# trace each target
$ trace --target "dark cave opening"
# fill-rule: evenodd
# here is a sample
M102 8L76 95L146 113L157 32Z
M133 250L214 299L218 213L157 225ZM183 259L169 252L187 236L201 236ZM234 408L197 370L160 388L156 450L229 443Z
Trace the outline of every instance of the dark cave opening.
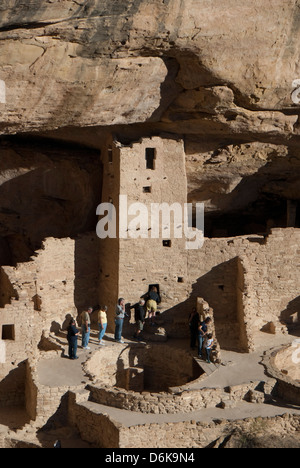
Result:
M290 201L280 197L268 194L262 194L260 198L243 210L225 213L205 213L205 237L210 238L235 237L246 235L269 235L271 228L282 228L291 227L300 228L300 203L293 201L291 204Z
M36 250L40 249L44 239L51 237L60 238L73 237L89 231L94 231L97 223L96 208L101 201L102 183L102 167L99 150L75 144L28 136L23 138L18 136L0 138L0 266L14 266L18 263L28 262Z

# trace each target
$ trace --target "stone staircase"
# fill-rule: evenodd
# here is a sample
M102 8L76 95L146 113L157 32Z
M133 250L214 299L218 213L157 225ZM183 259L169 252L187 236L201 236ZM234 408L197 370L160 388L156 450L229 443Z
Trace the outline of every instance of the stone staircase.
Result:
M220 365L214 363L210 363L210 364L200 359L196 358L195 359L196 361L199 366L201 367L205 374L205 377L207 377L211 375L219 369Z

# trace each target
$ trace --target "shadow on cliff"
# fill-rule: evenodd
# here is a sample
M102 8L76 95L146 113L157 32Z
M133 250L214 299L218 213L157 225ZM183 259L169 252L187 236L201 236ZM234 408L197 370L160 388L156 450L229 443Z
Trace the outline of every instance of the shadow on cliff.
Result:
M294 299L295 300L290 301L287 307L284 311L282 311L280 319L282 321L287 325L289 329L299 328L300 326L300 296Z
M6 411L2 416L0 408L0 424L7 426L11 429L14 430L18 428L22 428L30 419L25 410L25 397L26 375L26 361L19 363L17 367L9 372L7 376L1 380L0 385L1 400L6 402L6 410L11 407L9 418ZM18 411L14 417L14 410L17 406ZM20 416L18 413L23 407L24 411L20 411Z
M177 83L176 80L180 66L177 60L173 58L169 57L162 57L162 61L163 60L168 71L165 81L161 84L160 91L160 95L161 97L159 106L148 120L148 122L159 122L162 116L172 103L178 96L183 89L182 86Z
M294 157L292 149L286 158L281 157L275 152L270 154L265 163L255 174L243 177L241 181L233 190L228 193L228 186L222 185L222 181L217 181L219 188L214 185L214 190L211 189L211 181L203 185L199 191L195 191L189 194L189 198L201 202L211 199L211 204L215 207L215 211L205 215L205 236L213 238L224 237L231 237L254 234L265 235L269 234L271 228L285 228L288 224L293 227L300 227L300 174L299 167L294 165L291 161ZM289 219L288 206L289 200L296 208L297 213ZM206 165L211 164L207 161Z
M213 310L216 337L222 349L231 351L242 352L249 352L244 343L245 333L245 327L240 319L238 283L239 270L237 257L213 268L206 274L198 278L196 282L192 285L192 290L190 296L184 301L166 310L161 309L160 313L157 317L157 327L149 327L147 324L145 332L154 333L160 326L166 329L167 336L171 339L187 339L189 336L189 330L188 319L193 308L197 307L197 299L201 298L205 300ZM165 294L161 285L161 295ZM130 331L126 330L129 337Z
M79 316L82 311L86 310L90 307L94 307L94 311L91 315L91 320L98 330L98 319L99 283L100 257L100 241L95 232L90 232L77 236L75 240L75 268L74 291L74 302Z
M99 160L99 151L54 142L48 140L11 138L2 143L6 145L1 150L2 157L0 167L1 174L5 174L5 178L0 185L0 264L7 264L14 265L18 262L27 262L34 251L40 248L43 240L48 237L62 238L75 236L78 234L95 228L97 220L96 215L96 208L101 199L102 169Z

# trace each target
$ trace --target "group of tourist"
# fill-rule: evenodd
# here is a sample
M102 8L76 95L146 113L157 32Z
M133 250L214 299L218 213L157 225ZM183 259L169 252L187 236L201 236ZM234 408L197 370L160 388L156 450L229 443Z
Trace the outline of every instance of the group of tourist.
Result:
M82 344L82 348L86 350L90 350L89 344L91 328L91 315L93 311L93 307L89 307L86 311L81 312L81 324ZM76 322L74 318L72 318L69 324L67 331L67 337L69 345L69 358L75 360L73 359L78 359L77 352L79 331L76 327ZM102 306L98 312L99 334L99 344L103 346L105 345L103 340L107 327L108 320L107 319L107 306ZM117 308L121 305L119 300Z
M208 317L203 321L201 321L198 313L195 307L191 313L189 317L190 337L190 346L193 350L196 349L196 345L198 341L198 357L203 360L203 355L204 349L206 354L206 359L209 364L211 363L211 352L213 345L214 341L212 333L209 332L209 326L212 321L210 317Z
M154 327L155 323L154 321L157 311L158 305L161 300L157 289L154 285L146 296L146 300L141 297L138 303L129 308L135 310L135 319L137 326L134 336L139 342L141 339L141 334L144 328L145 321L147 316L149 317L150 325ZM115 333L114 337L116 342L123 343L122 334L123 326L125 317L128 317L125 306L125 298L120 298L116 306L115 315ZM92 307L89 308L81 313L82 348L86 350L90 349L89 345L91 326L91 315L93 311ZM78 359L77 354L79 330L76 327L76 321L72 317L67 332L67 337L69 345L69 358L73 360ZM107 316L108 306L102 306L98 312L99 336L99 345L105 346L103 339L106 332L108 321Z
M194 350L198 344L198 357L202 359L205 351L207 363L211 363L211 352L214 341L212 333L210 333L209 326L212 320L209 316L202 322L195 307L189 317L190 339L190 347ZM153 286L145 298L140 298L139 302L130 307L130 310L134 309L134 316L137 327L134 336L140 342L146 319L148 317L151 326L155 325L155 318L160 298L157 288ZM116 342L123 343L122 334L124 320L127 315L124 298L120 298L116 306L115 315L115 332L114 337ZM81 313L82 348L86 350L90 350L89 344L91 325L91 315L94 309L91 307ZM69 346L69 359L78 359L77 355L78 339L79 331L76 327L76 321L72 318L69 325L67 335ZM103 305L98 312L99 336L99 345L105 346L103 339L105 335L108 322L107 315L108 307Z

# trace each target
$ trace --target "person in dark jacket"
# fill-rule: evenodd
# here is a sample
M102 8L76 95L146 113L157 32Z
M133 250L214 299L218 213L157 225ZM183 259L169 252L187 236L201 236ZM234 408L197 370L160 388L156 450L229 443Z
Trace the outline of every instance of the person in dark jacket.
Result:
M198 330L200 318L198 313L197 312L196 308L193 308L193 309L189 316L190 339L190 346L193 351L196 347L197 340L198 336Z
M211 318L209 317L207 317L204 322L203 322L199 324L198 333L198 357L201 358L202 358L203 345L205 340L208 333L208 326L211 322Z
M154 326L155 324L155 318L157 310L157 306L161 303L161 299L156 286L152 286L150 291L148 295L148 301L147 299L146 307L150 323L150 325Z
M76 327L76 323L74 319L72 318L70 322L69 326L67 330L67 337L69 345L69 359L73 360L78 359L77 355L78 337L79 332L77 328Z
M141 338L141 334L144 328L145 318L146 311L145 310L145 300L141 298L139 302L139 303L136 304L130 307L130 309L134 309L135 311L135 321L137 325L137 329L134 335L134 338L138 339L140 342Z
M115 323L116 327L115 328L115 341L122 344L125 342L122 339L122 332L124 320L127 315L126 313L125 306L125 299L123 298L119 298L116 308Z

